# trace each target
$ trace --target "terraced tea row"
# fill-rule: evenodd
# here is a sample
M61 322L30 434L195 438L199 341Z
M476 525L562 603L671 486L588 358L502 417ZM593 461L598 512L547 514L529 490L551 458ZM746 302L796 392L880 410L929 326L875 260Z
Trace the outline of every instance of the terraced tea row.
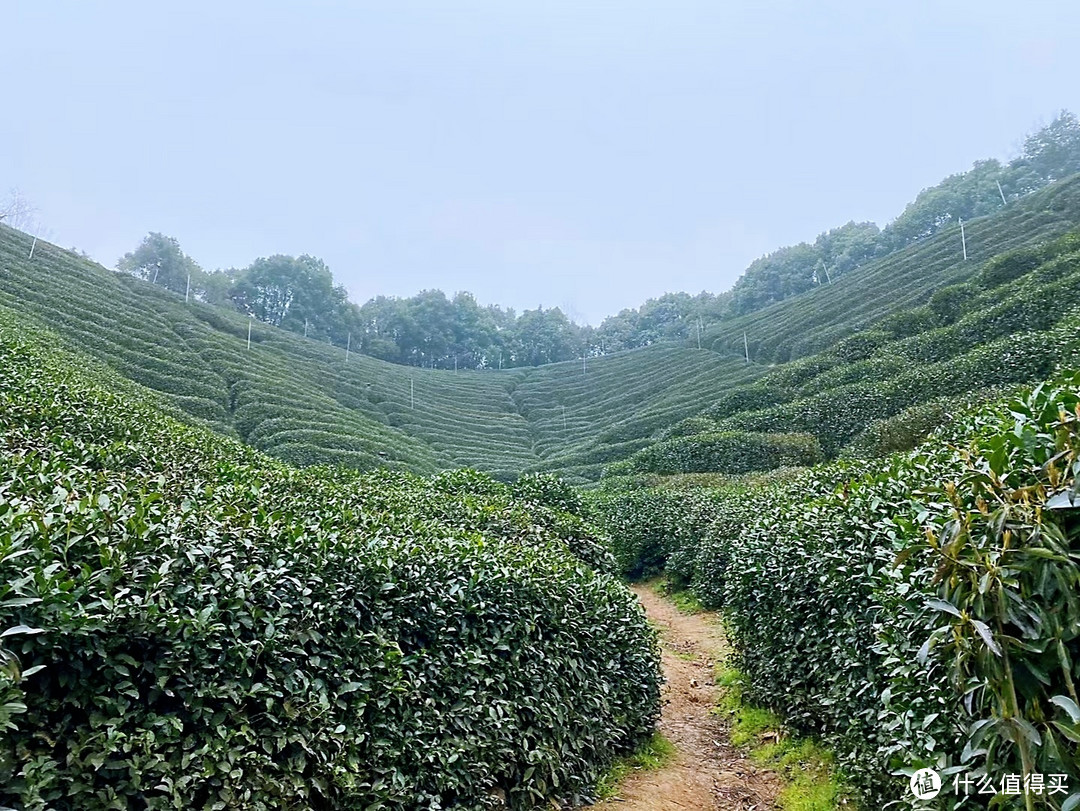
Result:
M743 352L745 332L751 359L763 363L783 362L822 351L846 336L877 323L888 316L924 304L937 288L968 279L987 259L1005 252L1052 239L1080 225L1080 176L1050 186L1009 205L998 214L964 222L968 259L964 262L959 227L934 236L801 295L753 313L726 321L706 333L711 347L728 352Z
M927 404L947 398L953 404L937 413L940 421L966 401L984 400L987 391L1045 378L1064 362L1080 338L1080 232L1074 232L1037 248L1018 249L994 258L967 282L943 288L930 305L906 311L906 317L891 324L892 332L876 329L853 334L825 352L775 367L752 383L726 393L701 415L682 421L662 433L659 445L649 445L607 469L609 476L635 472L741 472L739 465L709 467L704 459L740 458L740 454L705 452L708 445L743 437L746 443L765 441L768 435L811 434L827 457L835 457L853 442L863 449L878 447L891 450L911 448L929 430ZM905 427L901 414L913 408L910 426ZM875 429L893 434L889 438L865 435Z
M450 372L393 365L334 347L247 319L235 313L191 301L133 278L109 271L40 241L30 261L30 240L24 234L0 227L0 301L34 317L78 347L106 361L124 375L165 395L177 408L278 457L299 464L340 463L363 469L379 466L404 467L421 473L469 465L510 479L523 470L580 468L595 478L602 462L620 456L627 441L640 443L659 426L698 411L734 382L757 374L739 361L668 345L588 361L585 370L573 363L532 370Z
M636 600L616 577L606 540L582 517L581 502L567 485L550 478L526 477L509 486L472 470L422 479L407 473L292 468L240 443L171 419L157 407L160 398L34 327L25 316L0 306L0 723L0 806L30 809L241 808L257 811L484 808L497 796L505 808L576 807L595 798L597 782L613 762L653 735L661 680L655 635Z

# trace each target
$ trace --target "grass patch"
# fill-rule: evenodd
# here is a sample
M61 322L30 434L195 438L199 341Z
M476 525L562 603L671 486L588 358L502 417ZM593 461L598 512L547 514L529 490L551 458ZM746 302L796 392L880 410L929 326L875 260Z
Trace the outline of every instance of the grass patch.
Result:
M629 775L639 771L652 771L663 767L672 760L676 752L675 746L659 732L655 732L652 737L643 744L633 753L618 760L598 782L596 792L598 800L610 799L616 795L621 784Z
M785 730L780 718L771 711L744 703L743 692L745 677L734 669L718 666L716 676L718 702L714 711L730 721L730 739L734 745L747 749L753 761L780 774L786 784L777 798L779 808L789 811L835 811L839 809L857 809L854 794L844 782L831 752L814 740L792 736Z
M656 588L661 595L670 600L681 613L688 614L696 614L706 612L705 608L695 595L689 589L677 586L669 580L663 579L657 583Z

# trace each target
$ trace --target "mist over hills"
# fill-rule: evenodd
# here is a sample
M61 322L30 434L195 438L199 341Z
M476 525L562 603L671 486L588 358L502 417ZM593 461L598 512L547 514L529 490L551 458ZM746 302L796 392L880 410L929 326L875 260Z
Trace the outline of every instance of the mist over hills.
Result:
M848 223L818 235L814 241L780 248L754 261L729 291L672 292L605 319L598 327L577 325L557 307L521 311L478 303L471 293L425 290L406 298L379 296L359 306L351 302L326 265L314 256L260 258L246 268L205 272L172 238L155 232L119 261L120 269L178 293L246 314L263 322L391 362L431 368L509 368L533 366L647 346L663 340L697 340L698 334L835 281L946 230L959 231L960 223L987 216L1053 182L1080 171L1080 123L1072 112L1064 111L1048 125L1026 137L1019 154L1005 164L996 159L978 160L970 170L954 174L922 192L892 221L880 229L875 223Z
M104 360L126 376L162 394L181 413L209 422L215 429L295 464L338 463L362 469L385 466L428 472L469 465L510 480L523 471L552 471L582 482L598 479L605 467L648 448L674 424L705 412L730 420L748 409L777 407L802 395L789 387L749 387L775 363L821 355L816 365L830 374L800 384L825 392L824 380L847 385L875 352L887 357L895 343L947 325L941 318L970 318L964 303L1000 293L956 288L978 277L994 258L1048 243L1080 224L1080 179L1060 181L965 224L969 259L964 259L958 233L949 227L815 288L753 312L715 322L688 341L656 341L645 347L533 367L510 369L424 369L367 357L350 342L336 346L332 336L307 336L226 307L216 306L129 274L112 271L40 241L30 259L32 237L12 229L0 228L0 304L60 335L71 346ZM817 436L828 454L834 454L870 422L913 404L900 398L883 411L865 413L840 436ZM787 431L783 421L739 416L740 430ZM1026 328L1021 318L986 339ZM945 300L954 301L955 312L938 315ZM853 347L863 333L868 349L856 351Z

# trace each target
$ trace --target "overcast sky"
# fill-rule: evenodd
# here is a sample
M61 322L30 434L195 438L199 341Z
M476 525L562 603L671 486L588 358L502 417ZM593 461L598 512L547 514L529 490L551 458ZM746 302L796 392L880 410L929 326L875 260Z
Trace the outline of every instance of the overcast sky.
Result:
M725 291L755 257L851 220L890 221L919 190L983 157L1012 157L1025 134L1065 108L1080 112L1080 2L734 2L730 0L407 2L49 2L0 0L4 111L0 124L0 196L16 185L33 202L54 243L79 248L110 267L150 230L172 235L205 268L244 266L259 255L309 253L323 258L358 303L378 294L406 296L433 286L520 309L556 306L589 323L668 291Z

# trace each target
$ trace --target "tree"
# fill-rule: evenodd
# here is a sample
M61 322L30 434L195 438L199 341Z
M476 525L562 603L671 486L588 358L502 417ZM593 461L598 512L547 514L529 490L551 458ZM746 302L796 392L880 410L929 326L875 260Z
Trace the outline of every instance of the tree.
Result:
M1048 125L1025 138L1022 154L1010 164L1012 177L1010 185L1019 194L1025 194L1080 171L1080 120L1071 112L1064 110Z
M218 270L200 274L197 285L193 278L193 292L198 300L217 306L234 307L229 295L231 289L238 279L242 271L235 269Z
M36 209L18 188L12 188L9 192L7 199L0 203L0 222L13 228L25 231L33 230L36 220Z
M306 255L298 257L275 255L255 260L247 269L239 273L228 294L236 309L267 323L303 334L306 322L309 335L340 337L332 334L340 332L344 322L343 306L347 299L344 289L334 286L332 273L322 260Z
M546 310L539 309L523 311L517 322L517 332L521 347L519 356L515 358L515 365L537 366L543 364L575 359L583 349L576 333L575 327L558 308Z
M117 269L181 294L186 293L189 277L194 282L200 281L204 273L195 261L183 253L177 240L159 233L151 232L134 252L127 253L117 262Z

